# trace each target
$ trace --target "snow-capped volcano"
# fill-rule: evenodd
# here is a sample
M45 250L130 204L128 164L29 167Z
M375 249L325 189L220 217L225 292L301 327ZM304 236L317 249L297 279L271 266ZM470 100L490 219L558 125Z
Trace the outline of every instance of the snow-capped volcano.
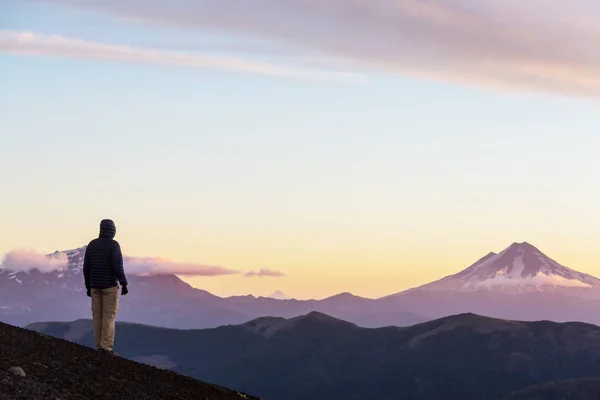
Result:
M86 246L80 248L43 255L27 252L19 253L15 252L4 260L0 266L0 321L21 325L42 321L69 321L84 318L90 318L90 301L86 294L83 272L83 268ZM119 312L120 317L126 320L150 325L189 328L201 327L243 322L252 317L227 308L224 300L205 291L192 287L173 274L142 275L128 271L126 264L127 276L131 289Z
M500 253L490 253L466 269L458 273L416 288L422 290L439 291L443 290L462 291L472 291L486 289L510 293L537 292L561 292L589 296L600 296L600 279L565 267L544 254L539 249L526 242L521 243L514 243Z
M0 286L8 291L12 287L17 288L24 284L27 288L24 294L28 291L46 292L50 292L54 290L54 285L58 285L61 290L74 291L79 292L84 290L83 273L83 260L86 247L65 251L57 252L46 255L47 263L40 263L38 259L31 258L31 270L23 270L21 267L16 270L6 269L0 269ZM22 264L27 263L29 260L25 254L25 258L18 263Z
M283 292L278 290L269 296L268 297L273 299L282 300L288 300L293 299L284 293Z

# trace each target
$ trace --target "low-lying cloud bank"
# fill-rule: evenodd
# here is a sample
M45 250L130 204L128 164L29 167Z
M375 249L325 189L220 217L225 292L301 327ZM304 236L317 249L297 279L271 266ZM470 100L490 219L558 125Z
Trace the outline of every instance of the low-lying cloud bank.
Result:
M543 273L538 273L537 275L524 277L514 278L499 276L485 280L479 283L478 286L483 287L490 288L494 286L512 286L529 285L544 286L548 285L550 286L573 287L590 287L592 286L574 279L568 279L564 277L556 275L547 275Z
M598 98L600 92L600 2L587 0L439 0L435 1L413 0L202 0L160 0L149 2L134 0L45 0L68 8L100 12L111 15L125 23L139 24L217 32L264 39L322 53L343 60L357 61L376 70L388 73L450 81L505 90L530 90Z
M240 274L240 271L233 270L218 266L210 266L192 263L187 263L175 262L167 259L155 257L138 257L124 256L124 266L127 274L140 275L147 275L170 274L193 276L216 276ZM69 259L67 254L63 252L54 253L50 255L46 255L30 250L15 250L4 255L0 264L0 269L19 272L28 272L36 269L45 273L55 271L63 271L69 268ZM83 257L83 253L79 256ZM78 259L82 262L82 258Z
M200 69L224 70L285 78L315 81L346 81L350 82L356 80L357 76L345 73L321 70L311 70L296 68L289 68L273 64L256 62L239 58L231 58L163 51L131 46L100 43L56 35L48 35L26 32L4 31L0 30L0 53L36 56L48 56L77 59L86 59L117 62L151 64Z
M267 277L283 277L287 276L286 274L280 271L268 269L261 269L258 271L250 271L243 275L248 278L255 277L260 277L258 278Z
M0 264L0 269L12 271L25 272L36 269L42 272L61 271L67 269L69 260L66 254L62 253L57 253L50 256L38 253L32 250L15 250L4 255Z

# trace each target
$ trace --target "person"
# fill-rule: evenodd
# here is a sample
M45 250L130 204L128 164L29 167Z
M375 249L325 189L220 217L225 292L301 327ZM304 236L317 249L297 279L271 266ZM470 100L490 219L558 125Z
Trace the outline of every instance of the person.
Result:
M100 224L99 237L91 241L88 245L85 252L83 270L85 285L87 296L91 298L91 306L94 325L94 336L97 349L109 352L114 354L113 349L115 333L115 321L119 303L119 283L122 287L121 296L128 294L128 284L123 266L123 260L121 248L118 242L114 240L116 233L116 227L113 221L109 219L103 219Z

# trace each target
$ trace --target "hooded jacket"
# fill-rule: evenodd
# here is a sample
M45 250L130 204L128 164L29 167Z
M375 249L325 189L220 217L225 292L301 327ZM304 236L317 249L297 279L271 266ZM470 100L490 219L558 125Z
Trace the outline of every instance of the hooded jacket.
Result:
M113 239L116 233L116 226L112 220L105 219L101 221L99 237L91 241L86 248L84 259L83 271L86 289L106 289L114 287L119 283L125 287L128 283L124 272L122 252L119 243Z

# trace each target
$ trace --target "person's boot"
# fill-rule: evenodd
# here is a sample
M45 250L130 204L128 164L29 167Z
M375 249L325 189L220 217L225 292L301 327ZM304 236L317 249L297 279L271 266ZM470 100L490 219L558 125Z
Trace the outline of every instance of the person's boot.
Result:
M97 349L99 350L99 351L103 353L108 354L115 356L117 356L117 355L113 350L109 350L101 347Z

